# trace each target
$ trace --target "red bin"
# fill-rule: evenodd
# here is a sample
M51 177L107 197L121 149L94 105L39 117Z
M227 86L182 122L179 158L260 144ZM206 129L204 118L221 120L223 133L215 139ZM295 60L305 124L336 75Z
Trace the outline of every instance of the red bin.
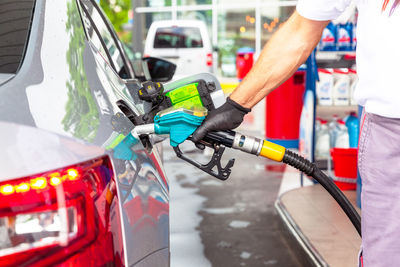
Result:
M356 190L357 168L357 160L358 148L331 148L331 153L333 161L335 177L339 178L333 182L342 190ZM347 181L340 181L341 178L346 178Z
M236 63L237 73L237 77L240 81L245 77L252 67L254 61L253 57L254 53L254 49L246 47L244 47L237 50Z
M277 143L288 148L298 148L299 134L300 118L303 104L303 100L305 89L305 71L299 70L290 78L266 97L266 136L267 140Z

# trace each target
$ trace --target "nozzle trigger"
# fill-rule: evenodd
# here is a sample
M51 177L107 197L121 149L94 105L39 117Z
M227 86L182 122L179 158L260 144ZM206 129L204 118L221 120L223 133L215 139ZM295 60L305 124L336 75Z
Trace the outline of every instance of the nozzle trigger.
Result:
M230 159L226 166L222 167L221 163L221 159L224 152L225 148L224 146L214 146L214 152L211 159L209 163L205 164L201 164L185 156L177 145L174 149L177 156L182 159L201 170L221 180L227 180L231 173L231 169L234 165L235 159ZM212 170L216 167L216 171Z

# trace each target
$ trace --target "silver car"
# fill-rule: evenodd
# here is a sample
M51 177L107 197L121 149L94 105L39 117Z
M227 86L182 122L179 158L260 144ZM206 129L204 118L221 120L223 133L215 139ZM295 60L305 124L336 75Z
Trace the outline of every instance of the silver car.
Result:
M169 190L163 167L151 136L142 136L140 143L134 140L128 135L133 128L132 117L142 115L144 111L144 104L136 97L141 85L136 79L130 63L127 59L115 32L94 0L66 0L62 1L26 0L0 1L0 221L0 266L169 266Z

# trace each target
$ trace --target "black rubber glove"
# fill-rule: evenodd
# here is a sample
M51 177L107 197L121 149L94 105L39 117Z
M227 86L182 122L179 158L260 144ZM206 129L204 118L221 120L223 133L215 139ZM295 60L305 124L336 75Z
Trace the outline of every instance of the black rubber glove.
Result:
M214 110L210 111L206 118L202 124L193 134L192 141L196 143L203 139L205 135L209 132L213 131L226 130L230 130L235 128L239 126L242 122L245 115L251 111L251 109L243 107L229 98L227 98L226 103Z

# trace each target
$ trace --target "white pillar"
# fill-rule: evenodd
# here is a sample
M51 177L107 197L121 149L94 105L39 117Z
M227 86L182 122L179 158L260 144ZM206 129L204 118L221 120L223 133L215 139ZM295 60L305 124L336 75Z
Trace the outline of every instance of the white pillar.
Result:
M177 0L172 0L172 20L175 21L177 20Z

